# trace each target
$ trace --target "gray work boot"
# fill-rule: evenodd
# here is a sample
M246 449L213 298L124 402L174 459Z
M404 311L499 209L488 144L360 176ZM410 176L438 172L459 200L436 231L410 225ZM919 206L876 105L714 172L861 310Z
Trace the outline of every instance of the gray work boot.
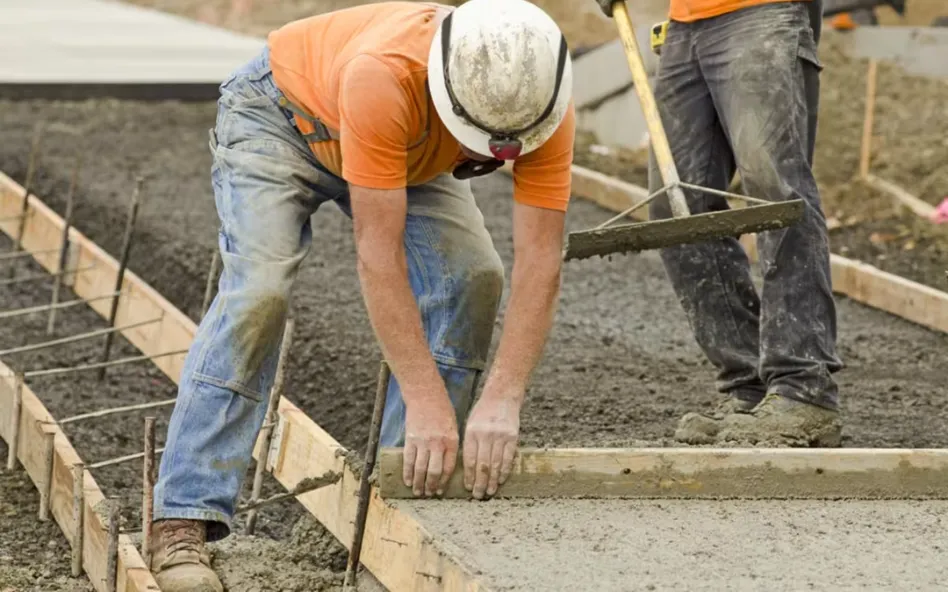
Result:
M169 519L154 522L151 543L152 558L150 567L162 592L223 592L223 586L210 566L210 558L205 548L206 534L205 522L195 520Z
M684 415L680 420L674 435L675 440L692 445L709 444L714 443L725 418L736 413L747 414L757 405L757 401L746 400L729 394L726 398L722 399L714 409L709 412L691 412Z
M771 392L750 414L735 414L723 420L718 437L718 441L777 447L839 447L841 443L841 423L838 411L784 397Z

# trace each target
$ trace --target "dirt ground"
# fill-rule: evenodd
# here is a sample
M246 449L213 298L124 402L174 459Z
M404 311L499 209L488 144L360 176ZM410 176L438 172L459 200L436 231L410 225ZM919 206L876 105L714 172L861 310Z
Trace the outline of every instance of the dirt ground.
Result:
M561 306L554 332L530 390L522 424L524 445L620 446L635 443L668 446L678 416L689 410L710 405L714 398L712 373L696 348L656 255L649 253L633 257L577 262L566 267ZM77 227L114 255L120 247L120 228L133 177L140 172L149 177L130 266L194 319L198 314L217 224L208 175L210 156L206 147L206 129L214 124L215 105L163 103L145 106L119 101L0 103L0 170L22 180L33 121L60 121L89 131L78 144L66 140L48 143L36 192L61 213L69 172L78 149L97 155L82 174L76 209ZM343 444L360 450L368 422L379 353L366 319L355 273L350 222L332 205L316 214L313 247L300 276L294 304L299 335L289 359L287 395ZM940 362L948 338L840 298L840 352L849 367L840 374L846 422L844 446L907 447L944 446L948 440L948 373ZM266 510L261 514L260 537L283 543L287 556L310 576L298 589L338 590L346 552L319 525L313 525L296 504ZM155 370L144 366L111 371L103 388L88 376L33 385L58 418L92 409L172 396L174 387ZM83 458L91 461L136 451L140 444L141 414L121 419L74 425L69 434ZM499 175L476 183L477 199L508 270L512 256L510 179ZM229 546L241 542L233 539L222 546L221 559L234 558L243 579L232 583L232 592L267 589L290 568L247 560L272 543L250 543L240 554ZM36 567L36 553L18 543L25 538L47 538L50 526L19 518L0 532L0 558L16 576ZM137 524L140 466L133 462L95 475L106 493L124 492L130 524ZM10 362L25 368L76 363L96 354L96 343L52 353L38 353ZM0 326L0 344L19 344L42 340L43 318L32 318ZM2 288L3 307L25 306L46 300L48 287ZM570 229L586 228L609 214L588 203L576 201L568 217ZM102 325L93 312L76 310L63 318L59 333L71 334ZM30 489L3 481L0 499L12 500L17 512L35 513L34 502L16 492ZM65 562L48 565L52 581L67 574ZM296 553L300 540L310 541L312 552ZM166 414L162 411L159 432L163 438ZM265 493L277 492L272 482ZM24 590L59 589L40 586Z

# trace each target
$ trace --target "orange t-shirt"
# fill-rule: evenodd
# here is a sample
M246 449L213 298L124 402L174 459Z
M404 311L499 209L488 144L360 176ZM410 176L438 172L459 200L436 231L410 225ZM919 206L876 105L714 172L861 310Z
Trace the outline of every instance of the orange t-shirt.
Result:
M671 0L669 15L670 20L682 22L690 22L722 15L727 13L757 5L791 1L811 1L809 0Z
M454 169L464 158L459 145L438 117L425 88L429 48L440 23L439 12L448 8L430 3L390 2L359 6L295 21L269 34L268 41L274 82L289 100L339 133L339 139L309 145L321 165L351 184L372 188L392 189L421 184ZM540 148L514 161L514 200L528 205L565 211L570 197L575 117L572 103L567 115L555 134ZM304 132L312 132L312 124L297 116L296 122Z

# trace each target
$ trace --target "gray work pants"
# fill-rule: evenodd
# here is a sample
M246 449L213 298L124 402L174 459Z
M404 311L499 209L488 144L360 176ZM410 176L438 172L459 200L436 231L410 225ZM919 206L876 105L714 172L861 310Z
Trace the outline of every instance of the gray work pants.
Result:
M718 390L753 402L769 392L835 409L838 404L837 387L831 376L843 366L836 353L836 312L831 287L827 228L811 166L819 96L819 61L807 3L791 2L760 5L694 23L671 22L663 48L654 91L680 177L683 182L725 190L737 169L748 195L772 201L803 199L807 206L802 220L791 227L758 234L758 248L764 283L759 296L751 280L749 261L738 240L731 238L662 249L661 258L700 347L718 371ZM685 190L692 214L727 209L725 199ZM671 217L667 198L654 201L649 212L654 219ZM663 185L653 154L649 174L651 192Z

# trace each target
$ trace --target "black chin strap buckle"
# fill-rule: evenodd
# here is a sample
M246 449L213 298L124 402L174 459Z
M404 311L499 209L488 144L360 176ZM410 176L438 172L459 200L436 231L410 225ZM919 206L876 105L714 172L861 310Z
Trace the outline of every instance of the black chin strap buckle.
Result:
M455 168L452 173L455 178L461 180L465 180L486 175L491 173L504 165L504 160L493 159L488 161L482 161L466 160Z

